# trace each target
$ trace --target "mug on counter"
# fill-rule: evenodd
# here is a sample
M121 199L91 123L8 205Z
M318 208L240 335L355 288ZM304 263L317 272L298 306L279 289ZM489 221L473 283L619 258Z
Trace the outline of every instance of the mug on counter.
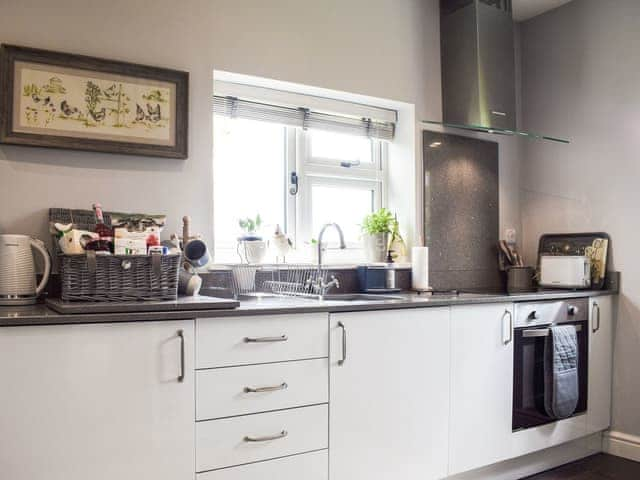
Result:
M183 252L185 259L194 267L198 268L206 266L210 262L211 258L206 243L200 239L193 239L184 244Z

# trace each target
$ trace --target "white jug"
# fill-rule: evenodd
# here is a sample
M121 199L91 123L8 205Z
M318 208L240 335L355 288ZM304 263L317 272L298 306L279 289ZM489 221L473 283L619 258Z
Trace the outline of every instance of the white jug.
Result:
M51 267L51 260L43 242L25 235L11 235L5 234L0 236L0 305L26 305L35 303L38 295L44 288L49 278ZM32 247L36 249L42 256L44 261L44 273L40 284L36 286L36 276Z

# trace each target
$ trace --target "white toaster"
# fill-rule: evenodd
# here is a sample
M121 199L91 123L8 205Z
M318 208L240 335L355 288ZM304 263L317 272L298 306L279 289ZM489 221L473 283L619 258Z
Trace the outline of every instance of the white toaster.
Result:
M543 287L560 288L585 289L591 287L591 262L589 258L585 256L562 256L542 255L540 258L540 278L539 285Z

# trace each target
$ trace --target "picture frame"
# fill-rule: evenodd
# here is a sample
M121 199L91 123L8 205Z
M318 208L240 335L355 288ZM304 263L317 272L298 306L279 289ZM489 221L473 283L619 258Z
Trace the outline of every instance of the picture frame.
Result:
M186 159L188 155L188 104L189 72L81 55L3 44L0 48L0 143L19 145L114 153L121 154Z

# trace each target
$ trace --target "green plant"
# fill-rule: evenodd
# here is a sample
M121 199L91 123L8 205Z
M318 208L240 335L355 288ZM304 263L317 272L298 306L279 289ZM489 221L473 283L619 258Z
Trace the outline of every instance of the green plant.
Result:
M255 218L248 217L243 219L240 219L238 223L241 229L247 234L254 234L258 228L259 229L262 224L262 220L259 213Z
M365 217L361 226L362 232L370 235L382 233L391 233L395 220L393 215L387 208L382 208L375 212L371 213Z

